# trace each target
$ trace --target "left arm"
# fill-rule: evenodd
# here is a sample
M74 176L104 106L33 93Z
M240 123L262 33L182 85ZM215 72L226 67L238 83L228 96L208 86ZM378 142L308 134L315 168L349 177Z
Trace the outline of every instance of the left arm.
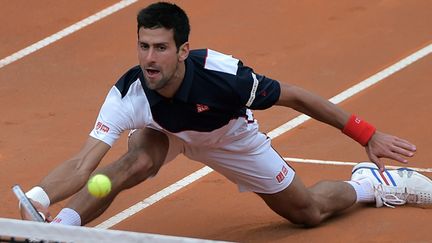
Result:
M349 119L350 115L348 113L332 103L310 92L294 85L284 84L280 83L281 89L279 99L275 105L290 107L315 119L330 125L342 131ZM405 140L399 138L395 136L376 131L369 140L365 146L369 159L376 164L382 172L384 169L384 165L380 159L383 157L393 159L403 163L407 163L407 160L402 156L412 157L416 149L415 145Z
M299 87L293 85L285 84L280 83L281 89L280 95L276 105L282 106L289 107L320 121L330 125L341 130L347 122L349 118L349 114L337 106L327 100L308 91Z

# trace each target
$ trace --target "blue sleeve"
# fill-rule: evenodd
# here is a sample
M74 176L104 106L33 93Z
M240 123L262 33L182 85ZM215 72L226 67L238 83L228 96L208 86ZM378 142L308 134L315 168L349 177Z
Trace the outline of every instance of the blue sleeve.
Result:
M253 69L243 65L240 61L236 77L236 85L235 90L239 95L241 99L242 104L251 109L256 110L261 110L269 108L275 104L278 100L280 95L280 85L278 81L271 79L259 74L254 73Z

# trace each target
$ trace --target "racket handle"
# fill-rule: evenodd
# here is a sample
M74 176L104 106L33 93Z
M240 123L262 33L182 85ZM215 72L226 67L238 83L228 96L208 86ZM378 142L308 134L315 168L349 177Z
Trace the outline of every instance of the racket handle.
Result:
M45 223L46 221L46 217L43 213L38 211L39 214L42 218Z
M16 196L19 201L21 205L25 209L32 219L33 221L44 222L45 222L45 216L42 217L40 212L38 212L34 206L24 193L19 185L16 185L12 187L12 190Z

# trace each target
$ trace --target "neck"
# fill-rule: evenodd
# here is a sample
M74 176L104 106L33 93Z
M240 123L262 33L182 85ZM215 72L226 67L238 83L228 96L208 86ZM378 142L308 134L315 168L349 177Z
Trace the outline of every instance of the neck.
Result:
M183 81L185 74L185 64L184 62L180 62L177 67L176 71L169 82L167 82L167 85L157 91L160 95L166 98L172 98L175 94Z

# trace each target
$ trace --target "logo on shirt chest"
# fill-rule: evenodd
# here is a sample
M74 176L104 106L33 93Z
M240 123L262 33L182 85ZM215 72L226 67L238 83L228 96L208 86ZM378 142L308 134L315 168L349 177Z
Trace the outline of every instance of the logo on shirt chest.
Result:
M196 108L198 113L199 113L209 110L209 107L206 105L200 104L196 104Z

